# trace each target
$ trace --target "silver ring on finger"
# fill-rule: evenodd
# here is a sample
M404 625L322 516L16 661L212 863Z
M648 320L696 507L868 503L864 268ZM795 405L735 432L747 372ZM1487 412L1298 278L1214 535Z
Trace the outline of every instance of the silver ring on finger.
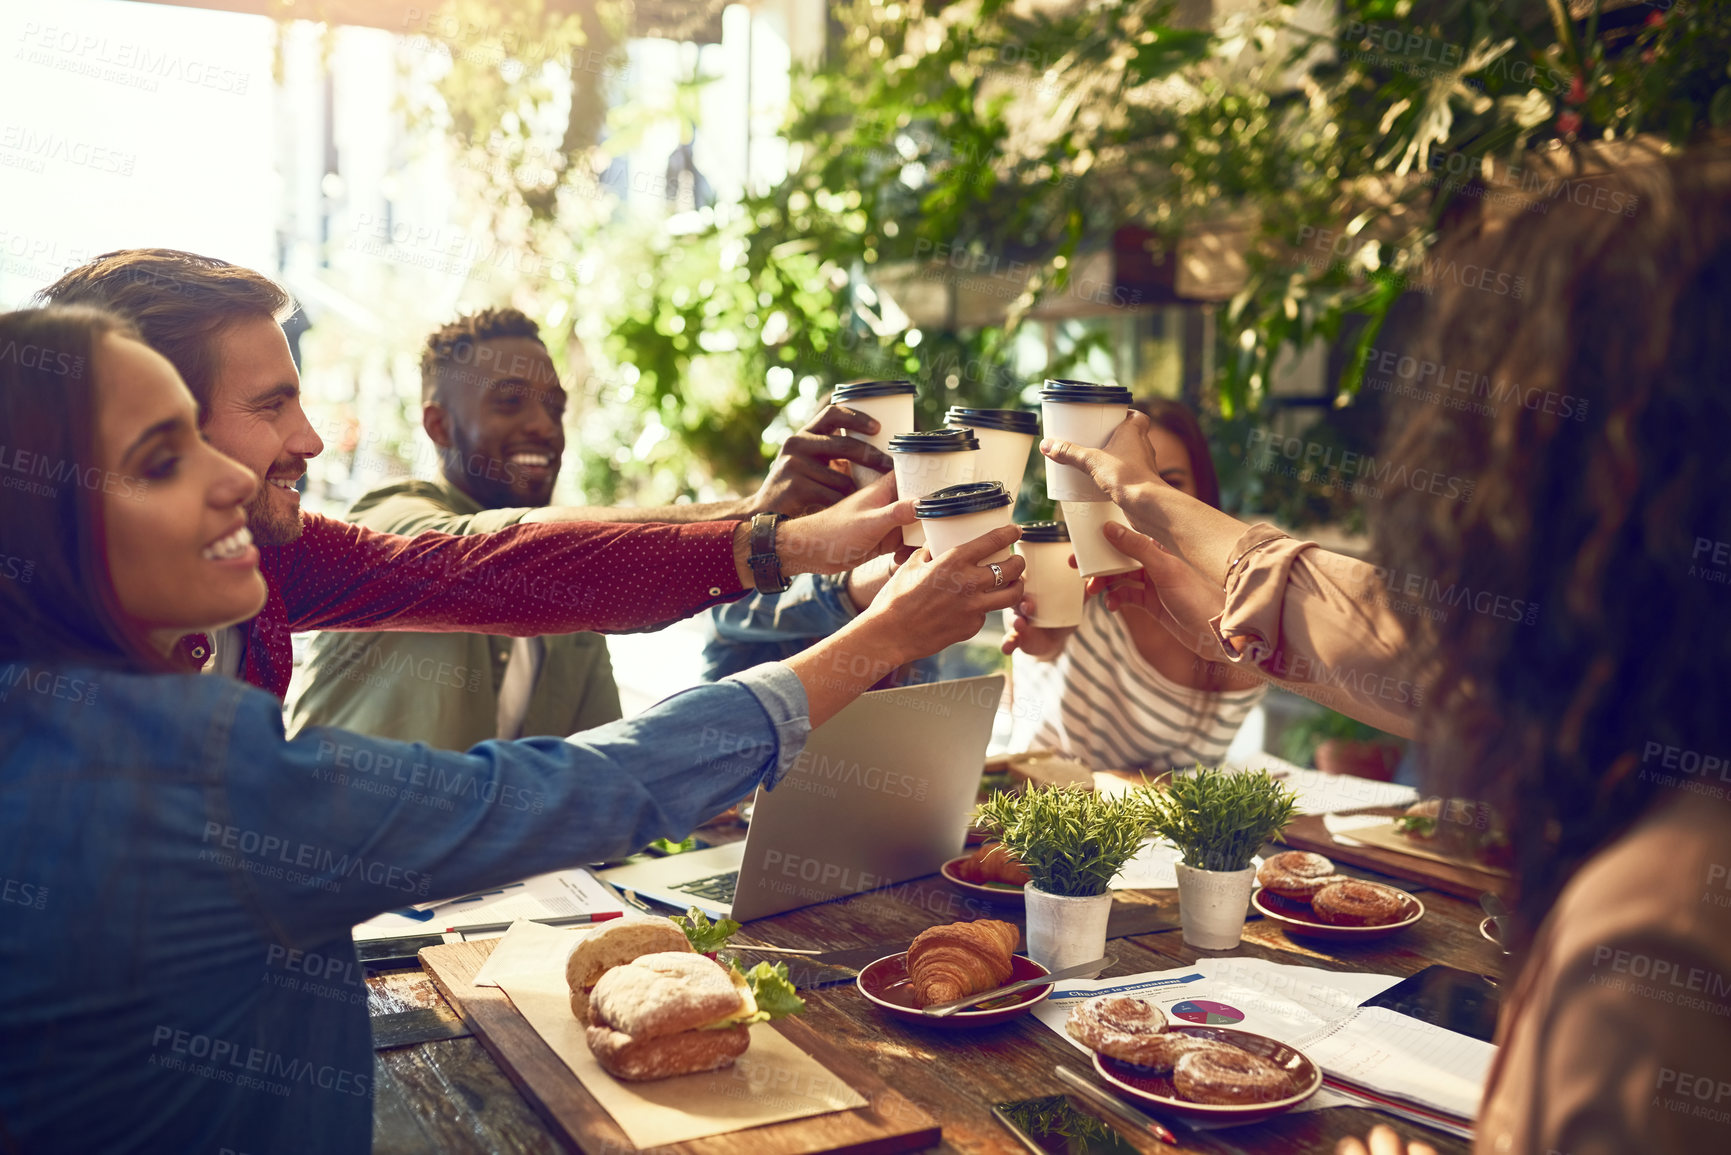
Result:
M1002 588L1006 584L1001 564L999 563L989 563L988 567L992 572L994 576L994 589Z

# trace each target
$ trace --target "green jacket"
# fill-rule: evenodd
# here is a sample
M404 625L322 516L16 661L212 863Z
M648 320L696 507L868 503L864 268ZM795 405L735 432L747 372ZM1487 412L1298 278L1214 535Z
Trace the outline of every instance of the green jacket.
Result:
M422 742L437 748L460 751L496 736L497 696L513 641L509 637L455 633L327 631L316 635L288 702L290 735L309 725L334 726L384 738ZM584 632L545 638L545 656L521 736L564 736L618 719L623 715L604 637ZM347 519L378 531L408 535L431 531L455 534L486 533L517 524L525 509L485 510L442 478L435 482L416 480L393 483L368 492L348 511Z

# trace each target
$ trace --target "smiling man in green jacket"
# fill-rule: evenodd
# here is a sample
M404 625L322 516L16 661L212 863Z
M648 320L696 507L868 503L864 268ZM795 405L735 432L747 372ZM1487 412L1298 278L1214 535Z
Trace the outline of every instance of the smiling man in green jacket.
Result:
M617 719L622 713L605 640L593 632L520 639L478 634L393 632L325 632L316 637L288 709L291 734L309 725L333 726L457 751L495 737L564 736ZM430 531L465 535L503 529L549 504L565 447L563 420L566 396L534 321L515 309L487 309L461 318L431 335L422 357L423 427L439 451L441 478L393 482L364 494L347 513L348 519L377 531L409 535ZM568 511L583 520L706 521L769 512L798 515L829 505L853 489L847 473L829 467L833 459L889 467L866 442L843 435L845 428L866 428L864 415L832 407L788 441L760 490L738 501L641 509L588 509Z

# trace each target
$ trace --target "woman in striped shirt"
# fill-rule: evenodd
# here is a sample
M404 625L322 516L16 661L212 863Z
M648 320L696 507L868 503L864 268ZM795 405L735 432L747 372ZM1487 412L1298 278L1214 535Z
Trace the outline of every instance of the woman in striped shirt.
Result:
M1088 599L1081 624L1074 628L1038 628L1018 614L1004 643L1005 652L1015 653L1013 749L1055 749L1095 769L1141 769L1156 772L1219 761L1245 718L1267 690L1265 681L1221 662L1202 661L1147 613L1137 609L1113 613L1103 593ZM1204 437L1191 410L1176 401L1157 399L1134 406L1150 418L1149 438L1163 481L1218 508L1220 487Z

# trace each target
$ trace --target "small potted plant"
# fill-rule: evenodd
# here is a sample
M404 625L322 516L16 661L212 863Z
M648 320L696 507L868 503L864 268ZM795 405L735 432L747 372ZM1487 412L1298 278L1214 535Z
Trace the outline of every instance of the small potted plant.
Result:
M1258 848L1283 830L1295 812L1296 795L1264 772L1230 772L1215 768L1200 768L1168 777L1164 791L1150 796L1151 829L1180 848L1184 860L1176 865L1182 932L1186 944L1204 949L1229 950L1240 942L1254 879L1253 859Z
M1021 863L1031 879L1024 889L1029 958L1053 971L1104 956L1111 901L1109 882L1137 852L1147 833L1150 813L1149 791L1145 786L1114 797L1078 787L1030 786L1016 794L997 792L979 808L979 825L991 831Z

